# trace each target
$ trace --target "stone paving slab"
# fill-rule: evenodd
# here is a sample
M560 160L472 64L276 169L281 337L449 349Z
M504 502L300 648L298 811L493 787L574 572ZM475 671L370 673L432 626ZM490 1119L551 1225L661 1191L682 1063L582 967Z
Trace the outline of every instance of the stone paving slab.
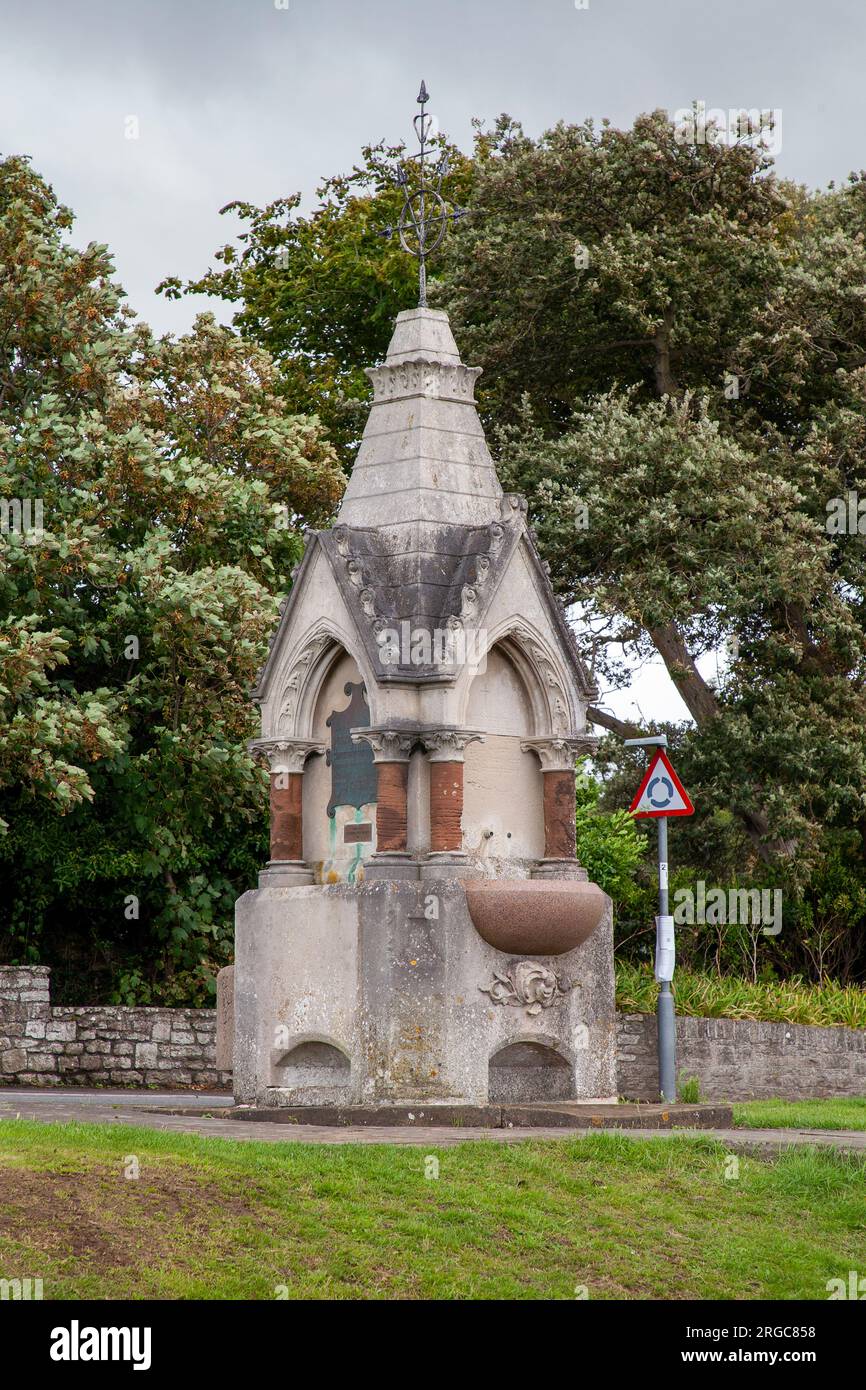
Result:
M216 1112L212 1118L175 1109L175 1113L153 1109L155 1103L188 1102L188 1110L201 1110L203 1102L212 1102L214 1111L223 1111L232 1104L229 1096L89 1092L81 1096L78 1088L43 1092L18 1088L0 1092L0 1118L47 1123L81 1123L128 1124L156 1130L251 1142L346 1144L390 1144L431 1149L453 1146L468 1141L511 1142L547 1139L579 1139L598 1131L594 1128L568 1129L541 1126L504 1128L375 1126L291 1125L264 1121L245 1125ZM733 1151L771 1156L791 1147L811 1146L866 1156L866 1132L795 1129L738 1129L722 1127L711 1129L623 1129L614 1131L626 1138L668 1140L679 1138L714 1138Z
M730 1104L603 1103L562 1101L515 1104L468 1105L464 1104L407 1105L403 1104L336 1106L283 1106L267 1109L240 1105L230 1112L232 1120L241 1122L350 1127L455 1127L495 1129L506 1128L618 1129L623 1128L649 1129L674 1128L708 1129L733 1125L733 1116Z
M218 1107L233 1108L234 1100L231 1091L165 1091L149 1089L82 1087L77 1086L59 1087L31 1087L19 1086L0 1089L0 1106L25 1100L35 1105L52 1106L59 1103L106 1106L121 1105L125 1108L138 1107L173 1106L184 1112Z

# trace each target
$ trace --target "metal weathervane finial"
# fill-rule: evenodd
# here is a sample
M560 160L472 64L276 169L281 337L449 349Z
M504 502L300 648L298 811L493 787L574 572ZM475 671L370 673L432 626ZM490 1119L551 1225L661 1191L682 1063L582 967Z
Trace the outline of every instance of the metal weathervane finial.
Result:
M427 142L434 119L425 109L429 96L423 79L417 101L421 109L413 121L420 148L418 152L407 157L418 161L419 173L418 186L410 193L410 179L403 165L397 165L394 176L396 184L404 190L404 202L396 226L390 225L382 231L389 239L396 229L402 249L419 260L419 307L427 307L426 280L426 259L441 243L449 222L457 222L468 210L454 206L451 210L441 193L442 182L450 167L447 153L443 154L433 173L434 182L428 182L427 161L430 155Z

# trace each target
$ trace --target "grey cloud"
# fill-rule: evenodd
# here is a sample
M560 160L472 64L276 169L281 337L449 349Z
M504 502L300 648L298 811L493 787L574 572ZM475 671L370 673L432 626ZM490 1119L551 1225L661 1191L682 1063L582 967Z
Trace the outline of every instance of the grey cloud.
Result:
M784 175L818 186L863 166L862 78L866 13L860 0L729 0L719 6L676 0L589 0L589 9L577 9L573 0L376 0L290 0L286 11L272 0L46 0L26 5L0 0L0 150L26 151L78 215L76 237L108 242L132 304L159 329L184 330L198 305L186 300L174 306L152 294L166 273L199 274L233 228L217 209L236 196L262 202L299 189L309 204L321 176L351 167L365 141L407 137L419 80L423 75L432 93L431 108L450 135L468 149L473 115L492 120L505 109L536 134L559 119L578 121L589 115L629 125L638 112L660 106L672 112L699 98L712 108L782 108L784 137L777 164ZM124 119L133 114L140 122L140 139L124 139Z

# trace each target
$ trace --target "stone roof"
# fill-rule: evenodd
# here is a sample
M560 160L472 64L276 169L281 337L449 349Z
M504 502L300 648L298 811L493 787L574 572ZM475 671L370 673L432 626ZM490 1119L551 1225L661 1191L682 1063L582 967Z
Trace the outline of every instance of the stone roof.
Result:
M479 526L440 522L417 521L378 527L356 527L340 524L318 536L363 638L371 663L381 679L420 681L437 674L448 680L454 677L453 661L436 659L435 652L446 653L446 635L469 632L478 625L522 531L522 512ZM407 658L413 639L428 634L432 659ZM395 660L391 646L401 643L401 656Z
M447 522L467 526L484 525L499 519L502 490L486 442L474 398L474 386L481 369L463 366L445 313L421 308L400 313L384 364L366 371L373 385L374 398L350 480L337 518L338 523L359 527L397 526L423 522ZM419 548L426 540L422 532L407 549Z
M484 613L522 536L579 689L584 696L596 694L578 654L571 630L526 525L526 501L515 494L504 494L487 446L474 398L474 386L481 369L463 365L445 313L420 307L399 314L384 364L367 370L375 394L359 451L333 530L312 533L279 629L283 630L296 603L302 601L305 573L318 544L322 547L356 624L374 671L382 682L453 680L457 672L451 659L442 660L442 633L467 633L481 626ZM431 660L395 658L388 644L406 634L430 638ZM257 687L259 695L274 654L275 642Z

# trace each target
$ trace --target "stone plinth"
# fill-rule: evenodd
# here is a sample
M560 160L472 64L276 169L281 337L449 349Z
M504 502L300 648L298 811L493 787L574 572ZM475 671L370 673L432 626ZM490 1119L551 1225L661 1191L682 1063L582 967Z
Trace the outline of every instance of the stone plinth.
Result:
M245 894L236 905L236 989L235 1096L240 1103L259 1106L334 1105L408 1103L481 1105L546 1100L610 1100L617 1094L611 911L587 941L561 956L515 957L494 949L474 930L462 884L454 878L430 882L371 881L357 886L265 888Z

